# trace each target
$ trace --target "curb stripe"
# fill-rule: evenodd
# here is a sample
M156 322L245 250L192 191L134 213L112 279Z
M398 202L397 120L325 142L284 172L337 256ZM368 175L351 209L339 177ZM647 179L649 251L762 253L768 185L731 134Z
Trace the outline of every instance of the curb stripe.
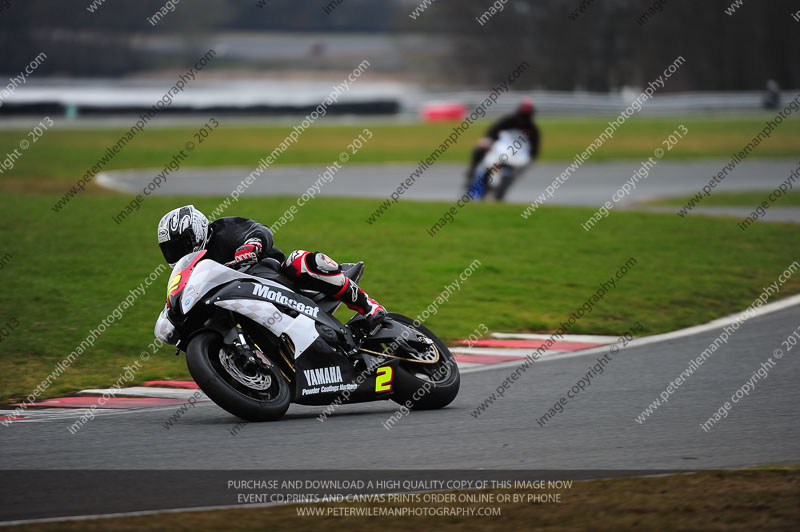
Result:
M154 387L181 388L194 389L199 389L199 386L193 381L160 380L162 381L149 381L145 382L143 386Z
M457 343L466 345L470 345L481 347L518 348L539 348L546 344L545 340L478 340L476 341L462 340ZM570 351L596 347L603 345L608 342L598 343L585 343L557 341L551 344L551 349L558 350L566 350Z

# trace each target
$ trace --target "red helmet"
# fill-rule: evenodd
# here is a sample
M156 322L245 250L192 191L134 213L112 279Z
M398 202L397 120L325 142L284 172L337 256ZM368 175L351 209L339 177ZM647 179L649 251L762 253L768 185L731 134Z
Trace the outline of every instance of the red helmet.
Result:
M529 115L533 114L534 108L533 102L531 98L526 97L522 102L518 110L523 114Z

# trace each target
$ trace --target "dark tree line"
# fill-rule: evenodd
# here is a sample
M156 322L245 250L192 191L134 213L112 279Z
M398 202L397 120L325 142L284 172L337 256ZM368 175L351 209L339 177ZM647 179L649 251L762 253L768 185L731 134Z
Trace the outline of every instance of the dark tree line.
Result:
M637 22L655 1L596 0L573 20L571 16L583 0L513 0L482 26L477 22L491 2L463 2L451 0L439 0L442 17L422 19L433 29L450 32L457 44L451 75L481 83L499 79L523 58L533 66L532 73L523 81L532 87L560 90L586 89L600 91L627 85L642 85L656 77L680 54L688 60L670 86L672 90L739 90L763 88L767 79L776 79L782 87L800 87L800 25L791 16L800 6L795 0L748 0L732 15L724 14L732 0L662 0L662 7L641 24Z
M767 79L776 79L783 88L800 87L800 24L790 16L800 8L796 0L746 0L732 17L724 13L733 0L594 0L580 14L575 11L584 0L507 0L502 11L480 24L477 20L495 0L437 0L414 21L408 16L419 0L343 0L333 7L332 0L265 0L260 8L255 0L182 0L174 13L152 28L145 20L165 4L166 0L107 1L91 13L87 9L93 0L8 0L0 15L0 73L15 74L41 51L47 51L48 59L36 75L115 76L189 63L214 33L239 31L350 32L418 34L450 42L449 52L436 58L437 66L426 74L432 81L484 86L495 83L524 59L531 67L518 84L520 88L611 90L623 86L641 86L656 76L680 54L687 62L666 90L738 90L763 88ZM656 3L662 7L642 24L636 21ZM403 60L398 73L416 68L412 61ZM214 68L243 66L216 61Z

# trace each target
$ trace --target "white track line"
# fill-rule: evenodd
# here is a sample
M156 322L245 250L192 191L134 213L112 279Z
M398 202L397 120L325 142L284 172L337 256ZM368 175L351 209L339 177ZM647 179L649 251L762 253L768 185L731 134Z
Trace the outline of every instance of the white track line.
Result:
M581 343L593 343L608 344L616 342L619 338L612 336L590 335L564 335L557 341ZM500 339L544 340L551 339L551 334L505 333L491 333L492 337Z
M53 414L36 418L34 413L43 412L43 410L31 409L26 411L22 416L26 416L26 419L14 420L8 420L9 426L17 423L44 422L56 421L80 418L84 415L89 408L60 407L60 408L47 410L53 410ZM181 408L180 404L155 407L134 407L123 409L97 409L94 414L95 418L145 413L168 411L174 411ZM219 408L216 404L210 401L196 404L196 408L213 406ZM55 413L60 411L61 415ZM0 421L0 426L4 423Z
M676 331L635 339L629 342L625 348L620 347L620 351L649 344L662 342L694 335L724 327L738 320L744 310L712 321L705 324L694 326ZM800 293L776 302L770 303L754 309L754 316L746 319L743 323L755 318L800 304ZM569 358L583 356L595 355L606 352L611 348L610 344L599 347L564 353L554 356L543 355L538 362L547 360ZM518 367L522 361L511 361L474 368L468 368L461 373L470 373L497 369ZM531 348L530 352L535 351Z
M452 354L467 356L473 355L478 356L515 356L524 357L531 352L531 348L499 348L477 347L468 348L466 347L450 347L449 349Z
M107 393L116 397L139 397L158 398L181 399L187 400L193 397L197 397L198 401L207 400L209 399L198 389L143 387L131 387L119 389L88 389L77 392L78 395L102 395ZM194 394L200 393L199 397Z

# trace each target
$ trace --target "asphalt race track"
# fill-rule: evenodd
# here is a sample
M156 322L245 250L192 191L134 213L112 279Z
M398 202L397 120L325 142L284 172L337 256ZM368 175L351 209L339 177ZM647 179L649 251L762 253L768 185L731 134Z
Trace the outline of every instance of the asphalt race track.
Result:
M324 408L292 405L282 421L244 424L212 403L199 403L168 429L164 425L177 407L101 412L73 436L67 429L82 412L1 426L0 465L4 472L0 521L220 505L220 488L213 497L200 490L208 478L191 479L192 474L232 475L275 470L313 471L382 470L464 470L547 471L559 478L593 478L651 472L717 469L797 462L800 457L800 389L800 344L788 350L781 342L800 329L800 295L791 304L748 320L647 419L638 423L638 417L694 359L720 335L722 325L698 332L643 340L614 353L603 371L544 426L536 422L610 350L608 346L540 359L498 400L477 416L475 410L519 364L512 362L465 370L459 397L445 410L409 413L387 431L383 423L398 411L394 402L342 406L322 423L318 417ZM638 162L586 164L545 203L596 206L608 200L639 166ZM724 164L721 160L686 163L660 163L626 201L629 207L648 198L696 193ZM384 200L415 167L405 164L344 165L320 195L368 197ZM228 195L247 175L251 169L185 170L171 176L157 194ZM795 160L745 161L718 189L722 190L773 189L797 166ZM246 195L300 195L315 182L323 167L280 166L268 171L248 189ZM436 164L402 198L418 200L454 200L463 181L462 165ZM512 189L512 202L533 202L565 165L539 164ZM150 171L126 171L103 174L100 184L135 194L155 176ZM775 365L710 431L700 427L769 360ZM800 220L799 209L770 209L771 220Z
M585 390L566 404L563 411L542 428L535 422L587 372L608 347L537 361L504 396L476 419L471 413L511 372L516 363L463 374L461 393L451 406L440 411L413 412L388 430L381 424L397 410L394 402L344 406L323 423L316 418L323 408L292 406L281 422L244 425L235 436L230 432L239 421L211 403L198 405L169 430L162 425L176 408L102 414L73 436L66 430L73 419L55 419L34 423L16 423L2 429L0 460L4 469L179 469L264 470L287 469L493 469L608 470L600 476L612 476L616 470L698 470L796 462L800 456L800 389L800 345L787 351L781 342L800 326L800 303L749 319L643 424L635 419L720 333L721 327L696 334L632 346L620 350ZM6 483L0 521L81 513L145 510L152 506L136 506L133 499L115 499L99 494L76 505L58 506L59 494ZM775 365L751 393L733 405L728 416L707 432L700 427L771 357ZM159 497L158 508L187 506L178 489ZM132 493L145 493L155 488L143 482L124 488ZM25 504L9 504L9 494L15 493ZM71 486L57 486L64 495ZM785 352L777 359L776 348Z
M694 195L730 161L704 160L693 162L675 162L661 161L618 207L631 207L640 202L659 197ZM610 200L612 196L633 174L640 166L640 162L585 163L545 203L549 205L580 205L597 207ZM342 164L331 182L322 186L319 196L386 198L417 169L417 164ZM253 168L222 168L218 169L184 169L167 176L167 181L153 194L166 195L210 195L227 196L252 172ZM771 190L787 179L798 163L795 159L743 161L714 191ZM324 166L300 166L280 165L268 170L251 185L243 195L248 196L280 195L299 196L308 190L325 170ZM429 201L454 201L464 186L465 165L436 162L403 194L402 199ZM567 168L568 163L536 163L512 188L507 199L511 202L531 203ZM98 184L131 194L140 194L161 170L108 171L98 176ZM776 206L767 210L765 221L800 221L800 209ZM749 208L717 208L699 206L692 212L717 215L721 214L743 218L753 211ZM651 210L674 212L676 207L658 207Z

